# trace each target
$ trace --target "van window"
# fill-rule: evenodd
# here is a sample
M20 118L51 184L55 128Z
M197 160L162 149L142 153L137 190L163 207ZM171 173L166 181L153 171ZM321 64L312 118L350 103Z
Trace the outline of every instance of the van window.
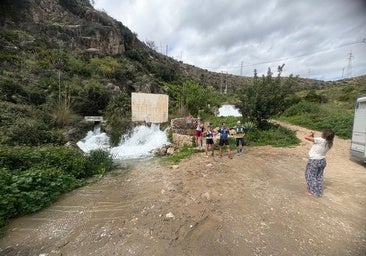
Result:
M357 102L356 107L357 111L359 109L366 109L366 102Z

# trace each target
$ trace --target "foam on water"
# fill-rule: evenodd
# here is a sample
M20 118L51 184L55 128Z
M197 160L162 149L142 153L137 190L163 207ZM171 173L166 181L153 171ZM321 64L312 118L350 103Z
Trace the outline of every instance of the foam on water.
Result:
M149 127L145 126L141 126L135 127L131 136L124 136L122 143L118 146L111 149L111 153L114 157L118 159L130 158L139 158L148 156L152 155L154 150L159 148L166 144L169 144L167 137L166 131L161 131L159 125L153 124Z
M169 144L166 131L161 131L159 124L152 124L151 126L147 126L143 125L135 127L130 135L125 135L123 136L119 145L115 147L110 147L109 142L109 137L105 133L101 133L97 131L89 131L86 137L77 143L79 147L83 152L88 153L93 150L99 149L108 150L111 154L113 158L118 160L143 158L148 157L153 155L155 149L162 147L164 145Z
M219 109L219 115L217 116L225 116L223 117L229 116L240 117L242 116L238 109L233 105L229 105L229 104L227 105L222 105Z

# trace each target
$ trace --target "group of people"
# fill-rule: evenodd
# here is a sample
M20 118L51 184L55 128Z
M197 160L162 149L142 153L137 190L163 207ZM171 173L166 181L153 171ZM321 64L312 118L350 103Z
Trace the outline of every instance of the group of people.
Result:
M243 147L245 144L245 138L244 140L245 132L245 127L241 123L241 121L237 121L236 125L229 129L224 121L221 126L218 130L214 130L211 123L209 123L206 130L204 128L204 123L199 118L195 131L195 139L196 145L199 149L203 148L203 137L207 138L206 139L206 154L207 156L211 150L211 155L214 156L215 145L214 140L215 135L219 133L219 156L222 157L223 146L226 146L227 154L230 159L232 159L232 156L229 141L229 134L234 136L237 149L237 155L241 155L243 152Z
M307 194L310 196L321 196L323 192L324 170L326 166L326 154L332 147L335 134L332 130L327 129L322 132L321 136L315 137L313 132L308 133L305 137L305 139L313 143L312 147L308 153L308 161L305 170L305 177L307 185ZM229 135L233 135L236 141L237 153L238 155L242 154L245 143L245 136L246 130L239 120L236 125L229 129L224 121L220 128L215 131L210 123L205 131L203 121L199 120L195 131L196 145L201 148L203 147L203 136L206 136L206 154L207 156L210 150L213 157L215 148L214 139L215 134L220 134L219 141L219 156L222 157L222 149L225 144L227 150L227 154L230 159L232 158L229 141Z

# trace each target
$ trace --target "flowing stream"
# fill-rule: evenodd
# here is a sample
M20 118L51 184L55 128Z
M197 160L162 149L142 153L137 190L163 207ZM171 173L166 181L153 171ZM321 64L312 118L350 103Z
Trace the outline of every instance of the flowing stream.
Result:
M117 147L111 147L109 143L109 138L105 132L101 132L99 127L95 127L94 131L89 131L84 139L80 140L77 144L78 146L83 152L88 153L93 150L100 149L106 150L110 152L114 160L136 159L149 157L153 155L155 150L163 146L164 145L169 144L166 131L160 131L160 124L151 124L151 126L141 125L135 127L130 135L126 135L122 136L121 141Z

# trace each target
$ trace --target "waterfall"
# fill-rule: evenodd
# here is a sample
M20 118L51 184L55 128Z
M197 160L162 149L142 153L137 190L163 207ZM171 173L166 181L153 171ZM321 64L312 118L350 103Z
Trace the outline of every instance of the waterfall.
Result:
M219 115L217 116L229 116L240 117L242 116L238 109L233 105L229 105L229 104L227 105L222 105L219 109Z
M109 138L106 134L94 129L94 131L89 131L86 137L78 142L76 143L83 152L88 153L93 150L99 149L108 150L111 154L114 159L119 160L130 159L145 158L153 155L155 149L157 149L164 145L169 144L166 131L160 131L160 124L151 124L151 126L142 125L135 127L130 135L126 135L122 136L121 141L117 147L111 147L109 143Z

